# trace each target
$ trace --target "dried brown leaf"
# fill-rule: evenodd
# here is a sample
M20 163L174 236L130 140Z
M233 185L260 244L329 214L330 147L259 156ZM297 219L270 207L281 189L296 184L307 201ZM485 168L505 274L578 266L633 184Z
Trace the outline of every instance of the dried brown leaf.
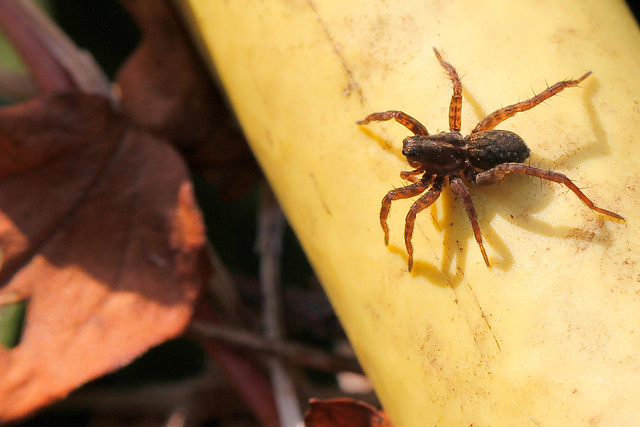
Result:
M50 95L0 110L0 244L3 256L0 272L0 295L19 294L28 304L22 341L14 349L0 349L0 421L6 421L27 415L36 408L63 396L82 384L129 362L149 348L181 333L188 323L199 288L206 276L202 253L204 241L202 220L194 201L188 173L180 157L166 144L152 136L128 126L114 113L105 99L95 96L72 92Z
M121 94L121 107L124 114L135 124L167 139L179 149L194 169L205 174L220 190L223 198L230 198L241 193L257 181L261 175L248 146L226 104L214 85L209 72L203 64L194 48L191 40L168 2L153 0L122 0L142 31L142 41L118 72L116 82Z
M349 398L337 398L328 400L312 399L309 401L310 406L304 418L306 427L392 427L392 423L384 412L379 411L374 407L364 402Z

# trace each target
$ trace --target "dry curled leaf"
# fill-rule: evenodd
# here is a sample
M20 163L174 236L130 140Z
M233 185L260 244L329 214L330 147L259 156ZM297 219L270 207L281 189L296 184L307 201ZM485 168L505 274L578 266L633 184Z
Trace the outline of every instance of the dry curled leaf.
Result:
M169 145L177 146L195 167L219 184L224 183L229 195L238 194L246 177L256 177L255 166L240 133L224 108L180 25L164 1L131 0L126 3L143 29L143 43L122 68L119 76L120 104L112 98L107 80L89 56L78 48L29 2L0 1L0 25L24 57L40 89L57 92L26 103L0 110L0 247L3 256L0 271L0 305L22 299L28 304L23 339L13 350L0 349L0 421L15 420L66 394L85 382L119 368L154 345L180 334L188 323L199 288L208 277L203 256L204 230L183 159ZM265 376L244 357L220 348L210 351L264 425L277 425L275 405ZM79 91L101 94L103 98L83 94Z
M305 414L304 420L306 427L392 427L392 423L384 412L378 410L370 404L349 398L337 398L327 400L311 399L309 403L309 409Z
M191 166L197 171L202 173L217 186L223 198L232 198L244 192L260 178L260 172L239 127L220 94L215 87L208 71L197 54L185 29L168 2L153 0L127 0L123 2L142 31L142 41L118 72L116 83L121 95L121 109L130 121L140 127L163 136L181 151Z
M25 103L0 110L0 244L3 256L0 272L0 297L5 294L20 295L28 304L22 340L14 349L0 349L0 421L16 419L53 400L62 397L80 385L129 362L150 347L179 334L187 326L198 291L206 276L202 253L204 241L202 219L194 201L188 173L180 157L166 143L129 126L112 111L108 101L98 96L70 92L63 94L51 94Z

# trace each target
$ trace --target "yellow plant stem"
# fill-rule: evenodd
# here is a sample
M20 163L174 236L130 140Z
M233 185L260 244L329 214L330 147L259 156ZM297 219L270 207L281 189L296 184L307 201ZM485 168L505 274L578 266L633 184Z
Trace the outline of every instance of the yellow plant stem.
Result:
M278 0L185 0L194 25L261 165L326 290L379 397L397 426L460 425L636 425L640 416L640 247L638 179L640 113L640 38L636 23L621 0L567 0L559 2L491 0L408 1ZM408 184L399 177L400 170L411 170L399 150L408 130L393 121L359 126L355 123L375 111L402 110L421 121L433 133L447 130L451 82L433 54L433 46L459 71L463 86L462 134L467 134L485 115L501 107L530 97L557 81L594 73L577 88L569 88L535 108L505 121L498 128L517 132L532 150L530 164L568 174L597 205L623 215L628 222L611 221L587 208L562 186L523 176L510 176L493 186L471 188L492 269L485 266L463 206L446 187L437 203L417 216L413 273L408 273L403 237L404 219L412 200L395 201L389 217L390 245L385 247L379 221L380 200L389 190Z

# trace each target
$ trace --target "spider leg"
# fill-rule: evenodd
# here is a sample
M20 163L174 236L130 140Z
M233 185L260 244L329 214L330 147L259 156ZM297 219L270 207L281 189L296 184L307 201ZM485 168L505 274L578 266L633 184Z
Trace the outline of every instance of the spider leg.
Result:
M356 122L359 125L363 125L377 121L384 121L394 119L415 134L415 135L428 136L429 134L426 127L417 120L404 112L395 110L391 110L383 112L372 113L363 120Z
M413 246L411 242L414 228L415 220L418 213L431 205L441 194L444 178L438 176L434 181L429 191L418 199L411 207L406 217L405 226L405 244L408 255L408 270L411 271L413 266Z
M449 123L450 131L455 132L460 132L461 124L462 94L462 86L456 69L450 64L443 60L440 54L436 48L433 48L436 56L442 66L447 72L453 84L453 93L450 104L449 113Z
M498 124L520 112L528 110L534 107L568 87L572 87L576 86L588 77L591 73L591 70L578 79L561 81L549 87L545 90L527 100L514 104L505 107L495 111L484 118L474 129L471 133L493 129Z
M557 172L541 169L521 163L503 163L491 169L472 176L471 178L474 183L478 185L491 185L502 179L506 175L510 173L515 173L524 174L563 184L574 193L576 194L581 201L591 209L602 214L624 221L623 217L613 212L598 207L565 175Z
M417 176L415 176L425 172L422 168L419 168L412 171L401 171L400 175L402 179L412 182L417 182L421 179Z
M475 238L479 246L486 265L488 268L490 265L483 243L482 235L480 229L477 218L477 213L467 187L459 177L452 177L450 180L450 184L452 191L463 199L465 208L473 229Z
M404 199L413 197L423 192L431 182L423 182L422 180L405 187L395 189L388 192L382 200L380 214L380 223L384 233L385 245L388 245L389 239L389 229L387 224L387 220L391 206L391 202L398 199Z

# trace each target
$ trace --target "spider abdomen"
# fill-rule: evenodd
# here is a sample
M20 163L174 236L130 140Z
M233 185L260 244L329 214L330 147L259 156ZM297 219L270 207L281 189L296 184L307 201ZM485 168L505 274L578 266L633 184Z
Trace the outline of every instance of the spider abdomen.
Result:
M469 161L474 168L481 170L488 170L500 164L513 162L522 163L529 157L530 151L521 137L514 133L509 131L499 130L490 130L473 133L465 138L467 155Z

